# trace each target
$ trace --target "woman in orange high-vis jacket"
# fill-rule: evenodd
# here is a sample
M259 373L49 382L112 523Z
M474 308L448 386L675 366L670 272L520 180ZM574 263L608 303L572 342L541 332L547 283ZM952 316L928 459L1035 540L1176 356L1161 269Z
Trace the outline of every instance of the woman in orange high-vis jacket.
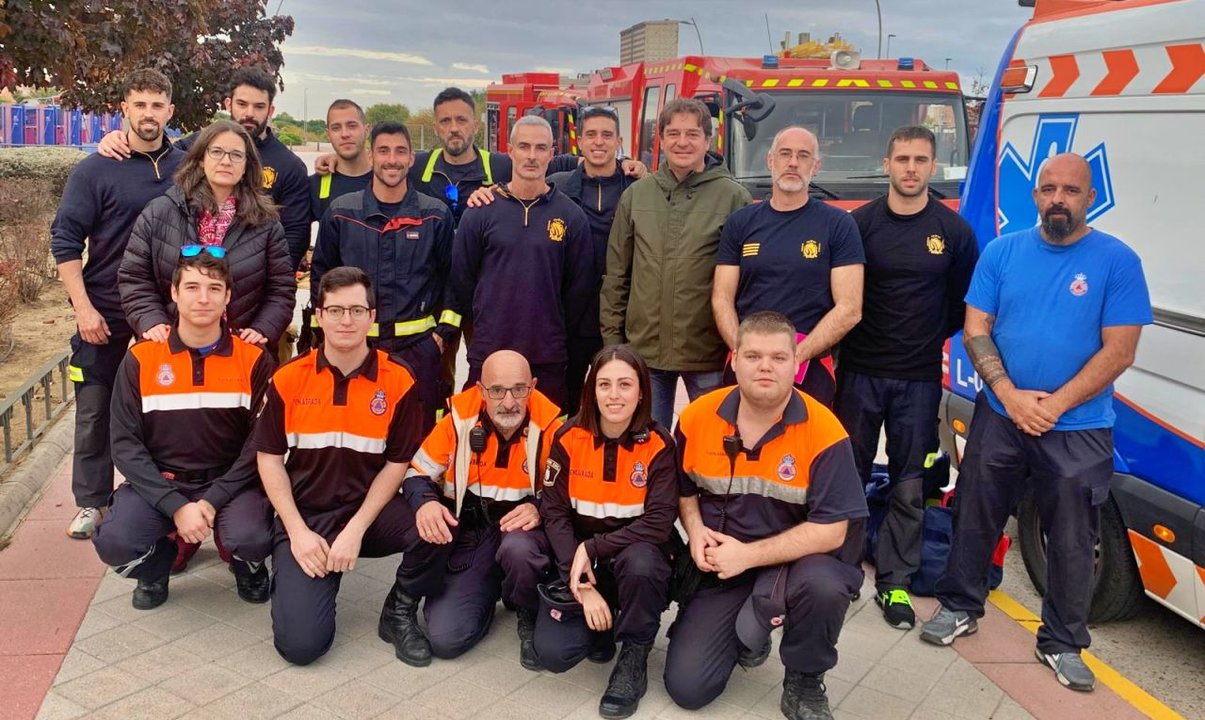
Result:
M666 429L652 420L649 371L643 359L628 344L605 347L595 355L583 389L579 412L555 436L544 476L540 512L564 582L544 587L535 632L535 646L543 668L564 673L586 657L596 662L608 662L614 654L616 639L623 647L599 706L602 717L623 718L634 713L647 687L647 656L658 633L660 617L667 605L671 568L667 551L677 513L678 492L673 439Z

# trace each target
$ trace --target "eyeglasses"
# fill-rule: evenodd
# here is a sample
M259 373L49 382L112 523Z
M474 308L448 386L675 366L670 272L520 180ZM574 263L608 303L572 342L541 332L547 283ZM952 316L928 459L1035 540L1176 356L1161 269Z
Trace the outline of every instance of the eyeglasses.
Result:
M215 146L210 146L206 151L207 156L214 161L220 162L224 157L228 157L232 164L242 164L246 159L246 153L240 150L228 150Z
M454 213L458 207L459 195L459 190L456 184L450 182L445 186L444 193L445 197L451 205L451 209Z
M486 395L491 399L496 400L503 400L508 392L517 400L522 399L528 396L531 390L530 386L522 384L511 387L495 386L486 387L478 383Z
M210 245L190 244L181 247L181 256L188 258L196 257L203 253L207 254L217 259L223 259L226 255L226 248L216 245Z
M324 314L329 315L332 319L337 321L342 319L349 312L352 319L358 321L366 319L369 315L371 309L367 307L359 305L349 307L339 306L327 306L319 308Z

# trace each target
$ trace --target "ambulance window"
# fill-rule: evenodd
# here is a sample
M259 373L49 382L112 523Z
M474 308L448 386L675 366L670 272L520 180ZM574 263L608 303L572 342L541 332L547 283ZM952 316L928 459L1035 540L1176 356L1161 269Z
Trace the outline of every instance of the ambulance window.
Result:
M642 116L639 147L640 159L649 168L657 167L653 162L653 148L656 131L656 123L660 93L660 86L651 86L646 89L642 111Z
M509 147L509 135L511 130L512 130L517 119L517 106L512 105L507 108L506 137L507 144Z
M668 84L666 87L665 97L664 102L667 104L676 98L676 84Z

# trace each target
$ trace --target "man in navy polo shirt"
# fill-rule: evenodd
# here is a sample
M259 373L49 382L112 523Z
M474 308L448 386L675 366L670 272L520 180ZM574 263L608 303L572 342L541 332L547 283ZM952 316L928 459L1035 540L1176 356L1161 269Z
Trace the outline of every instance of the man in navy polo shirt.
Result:
M589 222L577 204L545 182L545 173L553 153L553 136L548 122L535 116L524 116L512 128L510 153L515 177L496 191L498 202L464 211L459 224L453 245L451 281L459 307L471 318L474 331L469 341L467 356L469 368L465 389L479 381L483 361L496 350L516 350L528 359L541 392L560 407L564 407L568 329L580 327L582 314L589 307L598 272L594 265Z
M809 198L809 183L822 166L816 136L807 129L790 125L776 135L766 161L773 180L770 200L739 209L730 216L721 235L711 303L718 330L731 350L735 350L739 322L754 312L769 310L786 314L798 332L797 361L807 366L796 380L797 387L831 408L835 389L831 358L831 350L861 318L864 254L857 225L845 211Z
M976 404L960 475L954 537L947 568L936 589L941 606L923 628L922 640L948 646L960 635L976 632L988 589L988 573L993 549L1015 503L1031 479L1047 544L1048 571L1036 651L1037 659L1052 668L1061 684L1079 691L1092 690L1095 678L1079 655L1091 643L1087 627L1093 584L1093 553L1099 532L1099 507L1107 500L1113 471L1112 382L1132 363L1142 325L1153 322L1149 296L1139 257L1119 239L1086 226L1086 215L1095 198L1090 167L1082 157L1068 152L1051 158L1042 166L1033 196L1042 222L1038 227L1002 236L985 247L966 298L965 345L984 386Z

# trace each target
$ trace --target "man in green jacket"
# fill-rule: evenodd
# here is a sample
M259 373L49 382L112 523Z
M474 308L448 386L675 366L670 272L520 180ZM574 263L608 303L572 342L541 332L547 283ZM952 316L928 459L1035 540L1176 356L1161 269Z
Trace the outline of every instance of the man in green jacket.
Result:
M609 236L605 274L602 287L600 320L604 343L631 343L652 368L652 417L670 428L678 379L682 377L691 400L720 385L726 347L716 327L709 303L720 233L729 214L751 202L750 194L732 178L721 162L707 154L712 134L712 119L706 106L698 100L679 98L667 103L656 122L664 165L628 188L621 198Z

